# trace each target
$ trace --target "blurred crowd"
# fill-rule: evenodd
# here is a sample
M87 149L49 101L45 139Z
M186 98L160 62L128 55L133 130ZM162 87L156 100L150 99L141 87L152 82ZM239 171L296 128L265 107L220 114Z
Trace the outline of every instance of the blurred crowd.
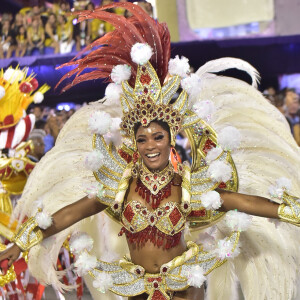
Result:
M104 34L113 30L115 28L110 24L96 19L84 21L80 23L77 22L76 11L83 10L91 10L95 9L95 5L91 2L83 0L74 1L74 7L71 8L69 2L62 0L57 0L52 4L47 6L45 3L31 7L22 8L17 14L7 13L3 13L0 17L0 30L1 34L0 51L0 59L9 58L12 56L20 57L27 56L34 54L44 54L46 49L51 51L47 53L60 53L62 54L80 50ZM152 16L152 7L150 3L146 2L140 2L139 5L143 7ZM128 16L128 12L118 7L115 12L126 17ZM102 0L101 5L106 5L116 1L110 0ZM125 2L125 0L119 0L119 2Z
M66 122L75 112L81 105L76 106L76 109L71 109L69 111L63 110L57 110L42 106L36 105L29 110L29 112L34 114L36 118L35 128L32 132L30 136L35 146L35 154L33 155L37 161L48 151L54 146L56 138ZM272 87L271 87L262 92L268 101L280 110L280 111L285 117L290 127L292 134L300 147L300 107L299 96L294 89L288 88L282 90L278 92ZM190 151L190 144L187 137L183 131L177 137L176 149L182 162L191 160Z
M268 101L280 110L280 112L284 115L286 119L289 124L291 131L298 145L300 146L300 107L299 96L295 89L291 88L286 88L280 91L276 91L273 87L270 87L263 92L263 93Z

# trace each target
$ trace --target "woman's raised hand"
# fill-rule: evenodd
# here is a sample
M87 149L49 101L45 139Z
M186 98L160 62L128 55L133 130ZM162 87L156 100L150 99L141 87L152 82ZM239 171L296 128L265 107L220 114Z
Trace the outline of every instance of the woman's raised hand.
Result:
M13 263L13 262L17 260L20 255L21 251L19 247L15 244L14 245L8 248L2 252L0 252L0 265L2 273L6 273L6 269L8 269ZM6 265L5 261L9 261L8 262Z

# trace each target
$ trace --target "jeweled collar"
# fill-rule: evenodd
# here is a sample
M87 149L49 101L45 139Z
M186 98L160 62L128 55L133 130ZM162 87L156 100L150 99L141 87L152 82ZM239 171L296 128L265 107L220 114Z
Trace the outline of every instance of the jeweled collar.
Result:
M133 177L138 177L145 186L149 189L151 193L155 195L158 194L161 189L162 189L173 179L174 175L174 169L173 165L169 162L167 166L161 171L156 171L152 172L145 166L143 162L141 162L138 166L134 166L132 169L132 173Z

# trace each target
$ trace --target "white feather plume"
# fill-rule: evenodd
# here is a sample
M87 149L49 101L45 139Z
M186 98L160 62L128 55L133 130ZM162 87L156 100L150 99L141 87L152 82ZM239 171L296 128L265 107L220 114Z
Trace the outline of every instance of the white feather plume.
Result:
M198 265L197 266L193 266L190 271L185 275L187 275L188 281L187 281L190 286L193 286L197 288L200 288L203 284L206 279L205 275L204 277L204 272L203 268Z
M107 273L103 272L102 273L98 273L94 281L93 282L93 287L100 291L102 293L106 293L110 287L111 288L113 285L113 279L111 275Z
M105 193L104 187L100 182L97 182L83 186L83 190L87 193L88 197L88 198L92 198L97 196L101 198L102 197L103 197Z
M86 155L85 160L85 164L86 168L94 172L98 170L103 164L104 157L100 150L93 150Z
M205 158L206 162L210 163L212 161L216 159L220 156L223 151L224 150L220 147L214 147L212 148L208 151L206 156Z
M228 227L229 226L232 230L237 231L243 231L247 230L250 226L252 221L252 217L249 215L245 213L239 212L235 210L231 210L226 213L225 221Z
M97 258L94 256L93 256L86 252L84 252L80 254L74 264L76 272L79 276L85 275L86 274L91 270L97 266Z
M121 93L122 95L122 86L119 84L113 83L109 83L106 88L105 91L105 96L112 106L112 104L119 104Z
M112 81L116 83L116 84L120 84L123 82L121 81L129 80L131 76L131 68L129 65L125 64L121 65L117 65L112 69L111 76Z
M112 124L112 120L111 116L107 113L103 111L95 111L90 117L88 121L89 128L92 133L96 133L102 135L103 135L109 132L111 128Z
M203 206L205 208L209 210L215 210L221 207L222 203L221 198L219 193L215 191L209 191L209 192L202 194L200 199Z
M231 166L226 163L222 161L213 161L210 165L207 171L208 175L210 176L213 181L218 182L226 182L231 179L232 173L232 171Z
M185 76L186 78L187 74L190 70L190 66L188 62L189 61L187 57L182 56L180 59L178 55L176 55L174 59L170 59L169 64L168 66L170 75L177 75L184 78Z
M240 251L239 244L235 246L229 239L228 241L225 237L225 239L219 240L217 246L216 250L215 248L215 253L219 258L223 260L226 259L234 258L239 255Z
M196 74L191 74L191 75L181 80L181 86L188 94L190 98L190 102L189 100L190 105L193 105L194 102L200 93L201 91L201 78Z
M229 151L230 151L237 149L239 147L241 139L241 135L239 131L236 127L231 126L227 126L223 128L218 135L218 142L224 150Z
M205 64L199 68L196 74L200 77L206 73L215 73L223 71L228 69L232 69L235 68L246 72L251 76L252 80L252 84L256 89L260 79L260 77L258 71L251 65L245 61L240 59L228 57L224 57L226 58L222 58L210 61Z
M132 61L140 65L143 65L148 62L153 54L153 50L152 49L148 44L144 43L135 43L131 49L131 55Z
M42 229L46 229L52 225L52 218L50 214L45 211L41 211L36 214L35 218L39 227Z
M70 249L72 253L77 255L81 253L81 252L85 250L90 251L92 250L94 241L93 240L87 233L83 232L77 232L73 234L72 233L69 244L70 245Z
M216 110L215 107L214 103L210 100L204 100L196 102L192 107L192 110L200 117L198 118L204 119L205 121L209 121L213 118L212 117Z

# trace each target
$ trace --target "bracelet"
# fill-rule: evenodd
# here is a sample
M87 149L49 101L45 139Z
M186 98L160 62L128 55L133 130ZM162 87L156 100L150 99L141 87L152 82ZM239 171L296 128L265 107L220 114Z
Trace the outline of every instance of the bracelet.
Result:
M38 226L38 224L35 218L31 216L27 221L23 223L13 239L13 241L22 251L26 251L36 245L43 240L43 235L41 230Z
M299 199L290 195L286 193L284 193L283 198L283 203L279 205L278 210L278 215L281 220L287 222L291 223L295 225L300 226L300 206Z

